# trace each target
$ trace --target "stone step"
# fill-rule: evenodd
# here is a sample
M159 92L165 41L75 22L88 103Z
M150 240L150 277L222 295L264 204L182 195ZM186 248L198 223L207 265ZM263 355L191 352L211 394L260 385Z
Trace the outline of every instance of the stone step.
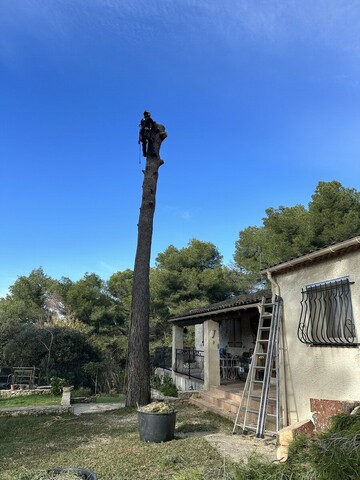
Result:
M189 400L189 402L204 411L208 411L216 414L231 421L231 422L235 422L236 418L237 410L234 412L227 409L221 408L221 406L209 402L201 396L197 396L193 395ZM255 431L256 430L257 418L257 414L252 413L248 413L247 422L248 425L253 425ZM267 417L266 424L266 429L271 432L275 432L275 418L271 417ZM244 418L243 414L238 418L241 425Z
M202 391L199 397L205 402L209 404L214 405L219 408L226 411L236 414L239 406L239 401L235 401L227 398L225 397L215 395L214 392L212 392Z
M240 392L238 393L226 391L221 389L222 388L214 387L210 387L209 392L213 392L216 396L222 397L236 402L240 403L241 399L241 395Z
M198 392L191 397L190 402L204 410L207 410L234 421L241 401L241 395L219 389L213 387L206 391L204 390ZM259 407L260 397L254 397L250 398L248 406L249 409L248 416L249 423L257 422L257 414ZM275 404L273 400L270 400L268 406L268 413L269 415L266 420L272 422L271 417L275 412ZM244 402L241 417L243 417L245 405L245 400Z
M213 404L207 402L203 399L199 397L194 397L194 396L190 398L189 402L204 411L208 411L216 414L222 417L226 418L232 422L234 422L236 417L236 413L234 413L224 410L217 406Z
M222 397L217 397L211 394L204 392L202 392L200 396L205 402L210 403L230 412L237 413L241 400L239 399L236 401ZM253 398L249 400L248 408L252 410L252 413L258 412L259 408L259 399ZM267 411L271 415L275 413L275 405L269 402ZM242 407L242 411L244 411L245 405L245 400Z

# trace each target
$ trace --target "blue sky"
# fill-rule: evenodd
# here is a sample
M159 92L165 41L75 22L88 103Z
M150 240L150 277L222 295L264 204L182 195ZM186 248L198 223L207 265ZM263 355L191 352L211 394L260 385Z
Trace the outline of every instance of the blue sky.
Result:
M239 231L250 225L260 225L266 208L282 205L307 204L319 180L339 180L344 186L360 189L360 3L353 0L105 0L0 0L0 155L1 170L0 295L21 276L40 266L54 279L65 275L76 281L87 272L96 272L105 280L115 271L133 268L144 162L139 166L138 124L144 109L150 109L155 120L165 125L169 135L162 147L163 164L159 177L153 241L153 259L170 244L182 249L191 238L214 242L227 263L231 261Z

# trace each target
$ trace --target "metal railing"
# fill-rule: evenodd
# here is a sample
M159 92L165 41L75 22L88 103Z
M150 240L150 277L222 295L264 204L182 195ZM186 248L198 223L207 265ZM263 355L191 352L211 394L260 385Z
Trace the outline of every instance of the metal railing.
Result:
M185 349L176 349L176 362L174 370L175 372L180 373L186 375L190 378L191 377L204 380L204 351L198 350L191 348L187 348Z
M170 370L172 369L172 348L170 347L157 347L155 350L154 354L153 363L154 367L157 367Z
M350 345L357 345L357 341L351 301L350 282L346 277L341 279L312 285L306 287L302 290L301 313L298 331L298 337L301 342L306 344L321 345L335 345L339 346Z

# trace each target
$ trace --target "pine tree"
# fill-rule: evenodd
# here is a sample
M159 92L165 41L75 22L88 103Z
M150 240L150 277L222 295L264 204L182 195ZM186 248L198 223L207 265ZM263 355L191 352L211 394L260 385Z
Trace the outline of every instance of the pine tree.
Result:
M126 405L133 407L150 403L150 371L149 338L150 295L149 286L150 261L153 227L153 221L155 209L158 174L159 167L164 163L160 156L160 149L162 141L167 137L164 126L156 123L150 132L150 142L151 148L148 148L142 191L142 201L140 211L138 227L138 239L134 269L134 277L132 293L131 320L128 347L127 388Z

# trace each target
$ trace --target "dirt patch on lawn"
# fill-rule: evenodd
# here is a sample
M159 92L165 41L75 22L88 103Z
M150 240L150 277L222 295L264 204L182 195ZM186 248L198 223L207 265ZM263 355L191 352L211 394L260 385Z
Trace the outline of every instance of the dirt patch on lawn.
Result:
M275 438L258 439L252 435L229 435L221 433L211 434L203 436L221 455L230 459L235 462L247 462L248 458L255 455L272 461L276 460L276 442Z

